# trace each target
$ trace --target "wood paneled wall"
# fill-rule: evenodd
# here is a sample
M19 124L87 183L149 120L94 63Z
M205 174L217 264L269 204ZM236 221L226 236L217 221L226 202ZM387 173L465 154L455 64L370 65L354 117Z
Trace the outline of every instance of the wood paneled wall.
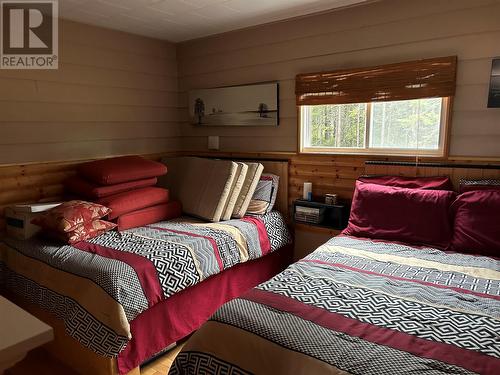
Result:
M453 109L453 123L451 131L451 156L466 156L500 157L500 110L486 108L487 96L492 57L500 56L500 0L385 0L337 11L241 30L180 44L178 49L180 105L185 108L182 130L182 145L185 150L207 150L207 135L219 135L221 151L295 151L297 140L297 121L294 91L295 74L342 68L353 68L441 56L458 55L457 91ZM187 123L187 93L189 89L243 84L263 81L280 81L280 126L271 128L197 127Z
M281 181L286 188L281 188L279 192L280 196L278 200L282 212L286 211L286 200L289 208L295 199L302 197L303 182L313 182L313 194L317 200L323 200L326 193L337 193L342 199L351 199L354 191L355 181L359 176L367 174L383 174L409 176L426 176L447 175L451 177L457 189L459 178L493 178L500 179L500 169L487 169L475 167L467 168L413 166L373 165L366 164L367 157L353 157L320 155L316 156L298 155L294 153L266 153L180 152L149 154L144 156L157 161L163 156L187 155L228 158L235 160L248 159L261 160L266 167L266 172L275 173L283 177ZM0 233L4 227L3 211L6 206L18 203L23 203L57 201L63 198L63 181L75 173L77 165L87 160L78 161L21 164L9 166L0 166ZM274 161L289 161L285 164ZM288 164L288 177L285 169ZM387 159L379 158L378 160L387 161ZM368 160L377 160L372 157Z
M18 203L52 202L59 201L63 199L64 188L63 183L67 178L75 174L78 164L82 163L90 160L77 160L79 161L35 163L0 166L0 232L4 230L5 225L4 216L4 210L7 206ZM143 155L149 159L158 160L163 156L169 155L169 153Z
M447 162L447 166L428 166L424 163L418 166L396 165L375 165L367 164L366 161L392 161L387 158L333 156L320 155L316 156L296 155L291 158L289 176L289 204L302 196L303 182L313 182L313 195L319 200L323 200L326 193L337 193L342 199L351 199L354 192L355 182L357 178L363 175L394 175L415 177L432 176L449 176L453 183L454 187L458 192L459 182L461 178L482 179L500 179L500 168L490 169L483 167L490 165L500 166L499 162L484 163L459 161Z
M178 149L180 136L179 121L176 46L167 42L68 21L60 21L59 38L60 61L58 70L0 70L0 164L83 159L133 153L152 153Z

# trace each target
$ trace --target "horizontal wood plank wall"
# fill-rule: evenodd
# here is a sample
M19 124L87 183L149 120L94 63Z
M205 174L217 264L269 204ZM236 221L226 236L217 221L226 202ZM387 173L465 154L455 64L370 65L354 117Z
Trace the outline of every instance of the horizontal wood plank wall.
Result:
M154 160L159 160L162 156L189 155L238 159L249 159L264 160L264 164L268 166L267 172L276 173L282 176L282 182L288 189L281 189L279 201L282 209L286 210L284 202L288 201L289 207L295 199L302 197L303 182L313 182L313 195L318 199L322 199L326 193L337 193L342 199L351 199L354 191L355 182L358 177L365 174L383 174L413 176L449 175L457 187L459 178L495 178L500 179L500 170L496 170L476 168L444 168L416 167L384 165L365 165L366 160L379 160L386 161L386 158L369 158L365 157L314 155L308 156L291 153L270 152L260 153L188 152L170 152L143 155ZM5 227L4 214L5 207L17 203L26 203L56 201L63 199L63 181L68 177L76 173L76 166L86 160L77 161L21 164L6 166L0 166L0 232ZM287 164L273 162L273 160L281 160L288 161L288 177L285 169Z
M179 121L176 46L167 42L69 21L60 21L59 40L60 61L58 70L0 70L0 164L83 159L133 153L152 153L178 149L180 134Z
M289 201L290 205L295 199L303 197L303 182L312 182L313 186L313 197L318 200L323 200L326 193L337 193L341 199L351 199L354 191L354 187L356 179L365 173L365 163L366 157L323 156L323 155L313 156L297 155L291 159L289 175Z
M302 196L304 182L313 182L313 196L319 200L323 200L326 193L335 193L344 199L351 199L354 192L355 183L357 178L363 175L390 175L414 177L435 176L449 176L453 183L454 187L458 192L459 182L461 178L480 179L500 179L500 169L487 169L476 166L493 164L498 166L500 162L486 162L480 163L472 161L448 162L452 164L471 164L471 168L456 168L452 166L441 167L394 165L373 165L364 163L369 160L391 161L386 158L366 157L329 156L323 155L313 156L298 155L291 157L289 166L289 204Z
M453 109L453 123L451 131L451 155L464 156L500 157L500 110L486 108L491 62L492 57L500 56L500 0L385 0L333 12L266 25L183 43L178 48L180 106L184 108L182 132L182 145L185 150L206 150L208 135L219 135L221 151L295 151L297 140L297 117L294 92L294 79L296 74L326 70L361 67L433 57L458 55L457 91ZM278 81L280 85L280 125L276 127L250 127L240 128L191 126L187 121L187 93L189 89L243 84L263 81Z

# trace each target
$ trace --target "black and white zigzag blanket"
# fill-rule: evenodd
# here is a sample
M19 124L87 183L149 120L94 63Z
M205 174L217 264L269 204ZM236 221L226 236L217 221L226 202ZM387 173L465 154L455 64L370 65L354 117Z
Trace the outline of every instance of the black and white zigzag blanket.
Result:
M169 375L200 374L361 374L371 375L386 374L500 374L500 261L488 257L446 253L432 248L415 248L398 244L345 237L335 237L305 258L243 296L222 306L215 314L188 342L173 364Z

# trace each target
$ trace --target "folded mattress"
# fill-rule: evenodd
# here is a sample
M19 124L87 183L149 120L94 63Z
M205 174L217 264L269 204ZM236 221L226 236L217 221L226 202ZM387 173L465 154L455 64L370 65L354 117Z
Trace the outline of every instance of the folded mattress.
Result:
M159 179L159 185L170 190L174 199L179 200L182 204L184 213L207 220L214 222L220 221L224 214L233 187L233 183L237 177L238 171L238 164L234 162L225 160L217 160L194 157L173 157L162 159L162 162L169 167L169 173Z

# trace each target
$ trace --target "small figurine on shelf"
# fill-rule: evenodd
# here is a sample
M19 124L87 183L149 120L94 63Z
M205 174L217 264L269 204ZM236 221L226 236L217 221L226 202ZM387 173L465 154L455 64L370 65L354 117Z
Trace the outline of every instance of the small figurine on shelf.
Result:
M336 205L338 201L338 194L327 194L329 193L325 194L325 204L332 205Z

